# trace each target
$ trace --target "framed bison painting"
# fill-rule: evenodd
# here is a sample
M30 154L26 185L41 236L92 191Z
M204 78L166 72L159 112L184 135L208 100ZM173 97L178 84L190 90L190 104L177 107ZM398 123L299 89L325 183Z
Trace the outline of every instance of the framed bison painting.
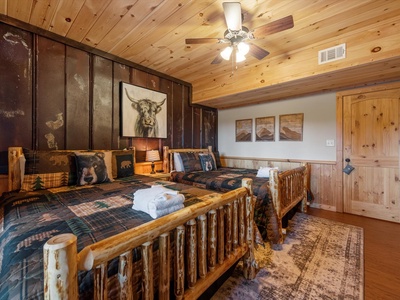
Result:
M127 137L167 138L167 94L126 83L121 82L120 92L121 98L121 122L122 136Z

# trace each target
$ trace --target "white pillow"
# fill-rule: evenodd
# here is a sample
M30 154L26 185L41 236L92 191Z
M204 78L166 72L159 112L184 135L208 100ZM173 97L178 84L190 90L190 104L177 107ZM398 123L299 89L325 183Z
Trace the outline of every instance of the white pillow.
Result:
M174 167L175 171L180 172L184 172L184 167L182 159L179 153L175 152L174 153Z
M279 170L278 169L277 167L270 168L272 167L260 167L257 173L256 177L270 178L269 177L269 171L273 169Z

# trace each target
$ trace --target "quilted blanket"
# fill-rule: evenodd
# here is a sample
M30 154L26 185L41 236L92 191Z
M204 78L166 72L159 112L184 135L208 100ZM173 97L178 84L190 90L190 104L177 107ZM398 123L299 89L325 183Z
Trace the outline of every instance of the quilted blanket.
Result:
M253 193L257 198L255 206L254 219L262 236L265 241L275 242L279 239L277 217L272 204L268 180L268 178L256 177L258 170L241 168L220 167L216 170L210 171L175 172L171 173L172 181L187 184L202 188L216 191L225 192L241 187L243 178L251 178L253 181Z
M157 181L154 178L138 175L107 183L81 187L65 187L26 193L16 192L5 193L0 199L0 299L43 299L43 245L49 238L62 233L73 233L78 237L78 252L88 245L131 228L153 220L148 214L132 209L133 193L139 189L148 188L152 185L160 183L178 191L185 195L185 206L201 201L200 197L213 193L209 191L173 182ZM87 292L93 277L87 272L80 272L80 292ZM140 250L135 254L137 261L140 257ZM83 293L84 299L89 295ZM109 273L113 271L111 267Z

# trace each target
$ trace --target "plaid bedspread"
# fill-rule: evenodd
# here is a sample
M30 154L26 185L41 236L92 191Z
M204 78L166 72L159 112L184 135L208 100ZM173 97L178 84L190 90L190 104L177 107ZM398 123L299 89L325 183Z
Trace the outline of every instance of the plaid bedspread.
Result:
M21 193L16 192L6 193L0 198L0 299L43 299L43 245L50 238L61 233L73 233L78 237L78 252L88 245L131 228L153 220L149 215L132 209L133 193L139 189L148 188L152 185L161 183L172 189L178 190L185 195L185 206L201 201L200 197L213 192L178 183L155 181L154 178L138 175L109 183L82 187L67 187L50 189L37 192ZM92 279L87 272L80 272L80 290L85 292Z
M277 221L277 217L272 204L268 180L267 178L256 177L258 170L253 169L237 168L221 167L216 170L206 172L202 171L184 172L173 172L171 175L172 181L191 185L202 188L216 191L225 192L241 187L243 178L251 178L253 181L253 193L257 198L255 206L254 219L256 223L264 241L276 242L279 238Z

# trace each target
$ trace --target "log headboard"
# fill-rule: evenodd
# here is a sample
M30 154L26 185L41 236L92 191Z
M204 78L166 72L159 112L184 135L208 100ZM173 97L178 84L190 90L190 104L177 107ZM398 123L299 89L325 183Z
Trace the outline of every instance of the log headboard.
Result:
M164 145L163 150L163 166L164 170L168 173L174 170L174 153L180 153L184 152L189 153L212 153L212 146L208 146L208 148L193 148L173 149L169 149L169 147Z

